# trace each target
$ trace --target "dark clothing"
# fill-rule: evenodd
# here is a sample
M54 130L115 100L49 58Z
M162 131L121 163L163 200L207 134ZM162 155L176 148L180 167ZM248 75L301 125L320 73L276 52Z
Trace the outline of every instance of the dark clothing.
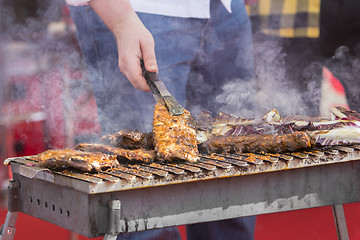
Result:
M320 43L322 54L326 57L332 57L338 47L344 45L350 48L350 53L356 55L360 58L360 1L356 0L332 0L330 1L321 1L320 20Z
M187 239L190 240L250 240L254 238L255 225L256 217L247 217L245 218L241 218L226 220L219 221L206 223L202 223L190 225L187 226ZM236 229L236 231L233 230Z

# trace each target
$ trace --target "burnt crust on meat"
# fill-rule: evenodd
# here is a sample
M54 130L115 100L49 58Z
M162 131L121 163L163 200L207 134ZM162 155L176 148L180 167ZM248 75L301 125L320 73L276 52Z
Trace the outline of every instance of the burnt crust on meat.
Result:
M155 151L157 159L161 161L166 161L183 160L192 162L196 162L199 158L197 144L196 131L192 123L192 117L189 111L184 109L184 114L177 116L172 116L162 101L158 101L155 107L153 123L153 127Z

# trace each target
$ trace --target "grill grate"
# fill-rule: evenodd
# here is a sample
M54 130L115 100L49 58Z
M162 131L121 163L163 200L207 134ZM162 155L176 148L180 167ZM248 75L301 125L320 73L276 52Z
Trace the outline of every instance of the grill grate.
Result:
M306 151L281 154L272 154L268 153L258 154L247 153L235 154L200 154L200 161L193 163L165 163L137 164L123 164L119 167L92 174L88 173L81 173L72 171L52 172L55 174L83 181L94 184L98 184L104 182L116 183L121 180L130 182L139 181L145 181L155 179L149 186L153 184L165 184L180 181L192 180L197 180L222 176L222 177L240 175L304 167L309 166L358 159L360 155L360 145L345 146L321 147ZM25 166L35 171L45 170L37 166L36 160L30 156L28 157L9 159L10 162Z

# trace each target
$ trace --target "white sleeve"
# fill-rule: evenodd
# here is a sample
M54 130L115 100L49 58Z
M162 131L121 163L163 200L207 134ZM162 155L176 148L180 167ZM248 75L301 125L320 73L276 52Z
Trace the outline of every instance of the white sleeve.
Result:
M89 0L66 0L66 2L68 5L75 6L86 5L91 1Z

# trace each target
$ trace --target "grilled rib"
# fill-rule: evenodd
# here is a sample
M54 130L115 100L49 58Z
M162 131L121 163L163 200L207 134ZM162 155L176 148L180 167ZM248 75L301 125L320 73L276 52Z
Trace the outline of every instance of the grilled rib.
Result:
M74 148L81 151L94 152L99 152L117 156L118 160L122 160L126 159L132 161L137 161L146 163L150 163L154 161L155 157L155 153L154 150L136 149L132 150L119 148L100 144L89 144L83 143L85 144L79 144Z
M169 112L164 104L160 100L155 107L153 123L153 127L155 150L157 159L164 161L171 161L180 159L192 162L195 162L199 159L198 152L196 134L196 130L191 124L191 116L189 111L185 110L183 114L178 116L172 116Z
M48 150L44 152L37 155L39 161L39 165L53 170L61 170L65 169L70 168L76 169L85 172L97 172L105 168L110 168L118 166L119 164L115 156L108 155L106 154L85 152L68 149L61 149L57 150Z
M104 136L100 139L101 143L105 144L106 145L110 145L114 147L118 147L128 149L138 149L142 148L147 149L152 149L154 148L153 141L153 134L152 132L146 133L142 133L137 131L133 131L121 130L114 134L108 134Z
M294 133L279 135L251 135L233 136L235 135L227 136L217 136L212 138L205 142L201 146L201 151L207 152L226 153L243 153L247 152L254 153L260 153L264 152L273 153L280 153L289 152L297 150L311 147L311 140L307 133L303 132L294 132Z

